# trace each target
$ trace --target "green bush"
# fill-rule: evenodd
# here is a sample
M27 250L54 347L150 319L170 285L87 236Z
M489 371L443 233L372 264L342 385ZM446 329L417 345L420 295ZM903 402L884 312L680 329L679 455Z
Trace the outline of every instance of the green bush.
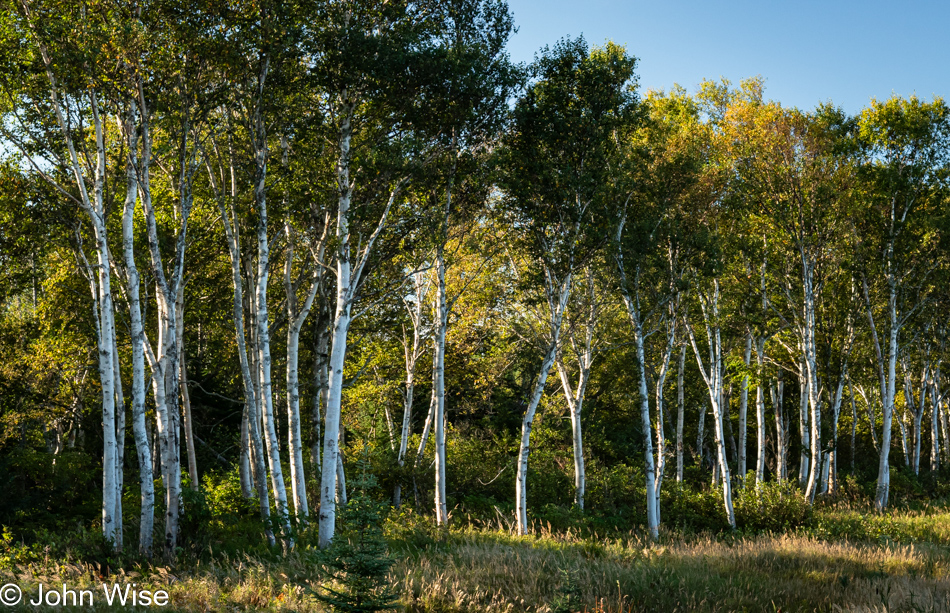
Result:
M663 485L660 508L662 523L670 527L692 531L721 531L729 528L723 503L721 488L697 489L668 479Z
M747 486L734 490L734 505L737 527L745 531L784 531L806 525L812 514L812 507L805 498L802 492L791 482L767 482L756 485L754 473L750 472L746 477Z

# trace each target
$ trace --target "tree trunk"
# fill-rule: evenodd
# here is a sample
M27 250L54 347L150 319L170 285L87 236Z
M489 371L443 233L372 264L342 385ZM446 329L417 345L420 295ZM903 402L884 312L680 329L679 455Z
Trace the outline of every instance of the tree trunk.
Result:
M179 286L176 298L176 342L178 353L179 383L182 405L182 424L185 438L189 477L191 482L191 488L194 492L199 490L199 484L195 453L190 397L187 385L187 376L183 338L184 324L183 319L184 283Z
M887 373L884 379L886 385L883 398L883 423L879 462L879 468L875 498L875 509L880 512L887 508L890 478L889 469L889 454L891 443L891 430L894 407L897 356L898 352L897 282L890 274L888 279L889 291L888 307L890 322L887 357Z
M280 459L272 390L269 318L267 302L267 287L269 275L269 246L267 232L268 223L264 185L266 173L266 147L263 142L263 138L259 135L260 141L256 146L257 172L255 184L255 197L259 210L259 220L257 230L258 256L255 295L255 316L257 351L257 357L260 385L259 403L262 410L267 461L277 510L287 544L291 546L288 502Z
M404 395L404 410L400 434L400 442L397 454L397 465L400 470L394 492L394 506L398 509L401 505L402 482L403 476L401 469L404 467L411 427L411 419L414 394L414 375L417 362L422 353L422 317L425 298L428 289L422 272L413 273L414 299L411 305L406 301L413 330L413 335L411 344L404 338L404 353L406 372L406 379ZM433 359L433 373L438 366Z
M801 447L798 480L801 487L805 487L809 471L809 460L810 456L808 452L810 448L809 413L808 409L809 385L809 381L806 374L806 367L804 355L803 354L799 378L800 400L799 422Z
M756 484L761 485L765 480L766 446L765 390L763 385L764 375L765 343L765 336L756 339L755 347L756 351L756 369L757 373L756 394L757 449L756 464ZM781 428L781 423L776 424Z
M154 522L154 481L151 452L145 418L144 332L141 308L139 275L134 255L134 214L137 192L134 167L130 164L127 169L128 188L122 222L124 260L127 283L127 295L129 304L132 359L132 425L139 468L140 501L141 507L139 527L139 552L146 557L151 557ZM134 132L133 125L127 127L130 134Z
M697 466L702 468L704 463L705 423L707 408L705 404L702 404L699 409L697 432Z
M326 405L329 379L328 369L330 330L332 323L325 296L321 292L320 314L316 322L316 338L314 354L314 388L312 400L311 417L312 438L311 453L311 461L312 469L316 475L322 472L320 446L322 442L321 433L321 424Z
M441 242L436 249L437 298L436 311L437 319L434 358L434 368L435 378L433 391L435 403L435 501L436 521L438 525L446 525L448 521L446 494L446 472L445 427L445 390L444 365L446 334L449 307L446 294L444 250Z
M124 450L126 430L125 409L124 397L116 336L113 330L113 348L112 352L115 383L115 401L116 471L116 480L115 491L116 497L115 508L117 517L122 517L122 497L124 481ZM115 543L118 550L124 548L124 535L122 521L116 527L116 534Z
M300 418L299 361L299 339L301 330L311 309L321 283L319 273L311 280L311 284L302 306L298 309L296 290L292 277L292 268L294 252L294 239L289 220L285 220L286 249L284 282L286 297L287 332L286 391L288 418L288 452L290 456L290 471L295 513L298 520L305 522L309 516L309 506L307 500ZM318 259L322 260L325 233L320 239Z
M598 305L592 267L587 266L586 273L588 311L586 315L583 343L578 344L572 328L570 332L571 347L574 352L578 366L578 379L576 389L572 385L568 371L563 358L563 351L559 351L555 358L571 420L575 483L575 505L583 511L585 502L586 486L586 477L582 425L582 411L593 360L593 339L598 320Z
M748 410L748 390L749 378L746 374L742 379L741 385L739 414L738 469L740 483L744 483L747 470L747 432ZM752 343L752 338L751 334L747 333L745 341L745 349L743 357L745 368L748 369L751 363Z
M714 280L711 296L700 294L699 298L707 337L709 367L707 371L702 358L691 325L686 326L700 372L707 386L715 420L714 427L717 461L723 490L723 502L728 522L733 529L736 527L732 496L730 472L726 457L723 423L722 394L723 365L722 360L722 345L719 324L719 289L718 280Z
M936 381L940 378L940 359L938 358L936 365L930 372L927 388L930 394L931 406L931 438L932 444L931 449L930 466L931 472L935 473L939 470L940 464L940 443L939 426L941 422L940 417L940 404L938 390Z
M568 273L560 283L556 282L551 271L545 269L545 289L549 305L551 343L548 348L542 362L538 378L534 386L522 423L522 431L519 449L516 482L516 521L519 535L526 535L528 530L526 507L526 489L528 462L530 450L530 435L536 410L543 394L548 374L554 362L559 345L561 326L565 309L570 295L572 277Z
M676 479L678 483L682 483L683 479L684 447L683 431L684 423L684 389L683 384L686 349L686 345L684 343L681 348L678 364L677 375L677 407L676 440L677 466Z
M780 482L788 479L788 431L783 409L784 391L784 382L781 369L779 370L776 381L773 385L770 390L774 413L776 429L776 480Z
M339 144L340 150L337 166L337 186L339 191L336 232L338 242L336 263L337 279L335 313L332 330L331 351L328 366L329 374L326 412L325 416L319 516L319 545L322 550L329 546L335 531L337 475L343 374L347 336L351 319L352 291L349 233L350 207L353 190L349 177L350 143L352 133L351 120L354 106L350 106L343 111Z

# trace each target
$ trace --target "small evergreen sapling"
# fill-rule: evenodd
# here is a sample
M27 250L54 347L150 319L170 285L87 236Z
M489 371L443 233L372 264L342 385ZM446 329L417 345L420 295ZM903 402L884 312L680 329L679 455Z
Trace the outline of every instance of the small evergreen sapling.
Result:
M356 613L384 611L398 608L397 600L398 594L389 583L387 576L395 561L388 553L381 526L384 513L384 505L371 498L370 492L376 485L376 478L368 472L368 463L361 462L359 477L353 482L353 493L348 503L339 515L341 528L328 549L317 554L328 580L315 595L318 600L331 606L334 611ZM334 582L339 586L335 590L326 584Z

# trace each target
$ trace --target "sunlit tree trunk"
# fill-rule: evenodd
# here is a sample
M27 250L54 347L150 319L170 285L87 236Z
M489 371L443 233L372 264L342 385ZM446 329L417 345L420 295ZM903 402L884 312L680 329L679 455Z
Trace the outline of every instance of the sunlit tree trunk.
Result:
M445 438L445 388L444 365L446 341L446 331L448 323L449 307L446 294L445 273L444 245L440 243L436 249L436 273L437 277L436 300L436 319L434 365L435 379L434 383L435 405L434 423L435 429L435 501L436 521L438 525L448 524L448 517L446 495L446 461Z
M544 271L544 284L548 307L550 344L545 353L522 423L516 480L516 519L518 534L523 535L528 533L526 495L528 461L530 452L530 437L536 411L542 397L548 374L555 361L555 357L559 347L562 320L570 295L572 283L572 275L568 272L560 281L546 265Z
M266 137L259 107L256 111L254 140L255 158L255 199L258 209L257 240L258 252L256 282L254 297L257 361L260 385L259 405L262 411L263 430L268 467L280 522L285 532L285 540L291 546L288 501L279 452L279 442L277 437L272 389L269 319L267 300L267 289L270 266L267 207L265 184L267 168L267 154Z
M677 483L682 483L683 479L684 459L684 441L683 437L684 419L684 370L686 350L686 346L684 343L681 348L678 362L677 377L677 405L676 440L677 468L676 477Z
M784 382L781 370L779 372L776 381L771 385L770 392L773 408L776 431L776 480L780 482L788 479L788 433L783 409L784 389Z
M134 213L137 200L137 187L133 163L127 166L127 191L122 221L123 235L123 250L130 318L132 381L132 425L139 468L140 493L139 552L148 558L152 551L152 536L154 525L154 485L152 469L152 459L145 419L144 329L142 319L139 274L134 255ZM127 137L133 152L137 143L134 127L130 122L126 125Z
M666 324L667 341L662 355L660 368L657 377L655 392L656 396L657 418L657 455L656 482L654 490L655 501L654 506L658 525L661 520L660 495L665 474L667 447L665 432L664 397L665 383L669 368L670 359L675 348L677 319L674 305L671 301L668 317Z
M295 513L298 519L303 520L309 517L309 508L306 493L302 438L300 420L299 361L299 339L301 330L319 289L320 281L318 276L314 275L302 306L298 308L295 284L292 279L292 267L294 252L294 236L289 220L285 220L286 249L284 282L286 295L287 332L286 389L288 420L288 452L290 456L290 467L292 491ZM325 234L319 241L317 258L321 261Z
M740 483L744 483L747 470L747 432L748 410L748 390L749 378L746 374L742 379L740 392L738 458L738 470ZM751 362L752 344L752 335L747 332L745 340L745 347L743 358L745 367L748 369Z
M931 411L931 437L932 445L931 449L930 466L931 471L935 473L940 469L940 436L939 429L941 421L940 416L941 409L937 382L940 376L940 365L941 361L938 356L933 369L930 371L928 380L927 389L930 395Z
M248 474L242 474L242 489L246 487L245 493L249 498L252 485L256 490L261 516L265 526L269 525L270 510L269 495L265 474L263 443L260 430L261 420L259 409L259 387L256 383L256 362L253 358L255 344L253 340L254 332L251 324L252 350L248 351L245 329L245 301L243 267L244 263L241 252L240 227L235 207L238 191L233 149L229 144L227 177L222 176L219 182L230 181L226 196L225 187L215 182L215 174L208 164L209 181L215 192L229 255L233 292L232 315L244 396L241 439L241 465ZM276 542L272 530L268 527L264 530L269 543L272 547ZM253 308L250 315L253 322Z
M800 486L805 487L809 471L809 459L810 439L808 402L809 394L809 381L806 372L806 361L803 353L800 365L799 379L800 399L799 423L801 447L798 478Z
M338 113L340 124L337 144L339 148L336 167L337 209L335 228L336 250L336 284L335 313L331 332L327 402L324 427L320 493L319 534L319 547L326 548L332 542L335 531L337 485L342 483L343 466L339 445L343 373L349 328L352 320L352 308L363 269L376 240L386 225L389 213L407 179L400 179L390 191L388 200L372 233L359 244L363 248L357 255L355 266L352 260L350 228L354 187L350 177L352 125L356 102L350 99L349 93L344 89L339 96L342 101Z
M586 272L586 297L587 305L582 341L578 342L573 329L569 333L571 348L575 355L578 367L578 375L576 389L571 381L570 375L561 350L556 356L556 363L571 420L574 464L575 488L575 505L583 511L586 489L586 477L582 425L581 419L586 391L590 376L594 353L593 346L594 334L598 319L599 306L597 302L596 290L592 268L588 266Z
M756 484L761 485L765 479L766 446L765 390L763 381L764 377L765 337L758 337L755 342L757 382L756 387L756 419L757 429L756 433L757 443L756 468ZM779 453L777 443L776 448L776 459L778 459ZM780 429L781 424L777 424ZM778 461L776 463L778 469Z
M805 375L808 382L808 401L810 409L810 460L805 495L809 501L813 501L817 489L821 459L821 434L820 430L821 420L817 365L814 281L814 263L809 255L802 248L802 256L804 291L804 310L803 335Z
M195 449L190 397L188 388L183 337L184 326L183 311L184 283L179 288L176 300L176 315L177 319L176 332L176 343L178 351L179 369L179 383L182 405L182 428L184 433L188 467L188 472L191 483L191 488L194 492L199 490L199 481Z
M707 386L715 420L714 429L717 460L723 491L723 502L728 522L732 528L736 527L732 496L730 472L726 456L723 426L722 393L723 368L721 335L719 324L719 287L718 280L714 280L712 290L708 296L700 292L699 300L706 332L708 348L708 370L704 363L691 324L686 327L700 372Z
M428 285L424 274L420 271L413 273L413 301L406 300L406 306L409 314L412 327L412 338L411 343L405 336L405 328L403 332L403 345L406 374L405 389L403 394L404 408L400 433L400 440L397 455L397 466L402 469L405 463L411 427L411 419L414 394L416 364L423 352L422 318L426 295L428 291ZM402 499L402 471L395 485L393 501L396 508L400 508ZM433 370L437 365L433 363Z

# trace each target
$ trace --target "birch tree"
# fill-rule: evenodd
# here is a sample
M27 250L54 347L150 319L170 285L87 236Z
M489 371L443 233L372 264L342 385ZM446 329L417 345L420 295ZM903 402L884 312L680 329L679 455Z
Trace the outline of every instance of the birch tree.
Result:
M868 186L865 196L864 216L856 221L855 236L860 242L864 269L861 286L875 355L883 409L883 421L875 502L875 508L882 512L887 505L890 480L890 452L897 380L897 364L901 350L901 330L927 297L920 291L933 269L933 259L924 255L933 247L924 234L924 220L918 212L933 201L949 163L950 124L946 105L939 97L928 103L914 97L907 99L895 97L885 101L874 101L858 118L859 141L863 158L860 174Z
M26 84L3 83L5 94L48 109L45 117L24 115L19 108L6 108L0 123L0 135L20 153L32 172L49 183L64 198L82 210L92 230L95 254L94 267L80 250L93 299L99 374L102 395L103 467L102 529L104 538L119 549L122 541L121 482L118 445L125 445L122 439L117 440L115 328L110 252L107 228L107 208L110 140L108 96L103 94L103 83L109 76L95 59L95 50L108 39L109 24L92 23L85 19L85 7L63 5L38 7L28 0L18 4L14 25L22 36L17 54L27 67ZM66 28L71 23L81 23L68 37Z
M465 0L444 5L440 20L443 25L438 36L435 66L441 77L433 81L439 91L429 94L432 138L437 148L429 165L433 173L429 180L429 199L435 212L434 233L435 316L434 321L434 369L433 396L435 436L435 498L436 520L440 525L448 522L446 494L445 407L445 358L446 336L452 311L461 294L451 296L447 293L446 274L455 254L445 251L449 242L462 246L456 234L469 232L473 220L488 198L487 154L506 116L506 105L518 80L518 74L507 58L504 47L513 30L512 17L505 2L496 0Z
M813 499L818 486L821 450L817 323L819 298L823 280L818 270L829 259L831 242L839 237L837 222L841 221L842 204L849 180L849 160L835 149L850 128L847 119L840 110L822 106L812 115L785 110L773 103L762 104L760 94L757 98L736 100L726 113L726 137L730 141L743 194L769 216L768 225L779 231L794 251L799 275L793 286L786 285L783 290L788 303L786 320L797 332L803 356L802 369L809 410L809 467L806 484L806 498Z
M653 537L657 537L660 518L659 495L665 469L666 439L664 428L664 388L671 358L677 342L684 271L683 260L690 252L686 216L689 200L694 197L700 171L702 150L696 105L682 90L676 89L668 95L651 93L644 102L648 116L642 127L632 138L631 164L637 186L621 209L612 247L620 294L631 326L636 353L641 424L645 445L644 453L647 497L647 523ZM656 353L659 357L655 387L651 390L648 359L648 338L658 332L662 332ZM655 395L656 421L651 416L650 397ZM655 423L657 451L654 458L652 437ZM681 429L678 425L677 445L682 443Z
M611 161L617 158L616 141L629 128L636 99L630 88L635 60L622 48L611 43L590 51L584 39L563 40L553 48L546 49L532 66L532 83L515 106L512 129L505 144L503 186L507 193L509 223L525 232L519 246L532 266L533 280L543 288L542 303L545 307L543 358L529 397L522 422L516 481L516 523L519 534L527 534L527 482L531 432L536 412L561 342L561 330L575 275L606 237L598 229L605 219L607 202L618 178L612 174Z
M326 95L320 99L321 110L329 120L325 127L327 144L335 153L333 176L336 203L331 222L336 279L335 307L331 329L327 395L324 425L319 522L320 548L328 547L334 536L335 526L343 372L353 308L375 245L387 226L394 207L399 206L415 163L425 156L425 147L414 141L411 126L407 123L426 71L413 69L434 25L423 5L412 2L369 2L356 7L327 3L319 5L315 11L326 28L313 32L305 45L318 61L307 78Z

